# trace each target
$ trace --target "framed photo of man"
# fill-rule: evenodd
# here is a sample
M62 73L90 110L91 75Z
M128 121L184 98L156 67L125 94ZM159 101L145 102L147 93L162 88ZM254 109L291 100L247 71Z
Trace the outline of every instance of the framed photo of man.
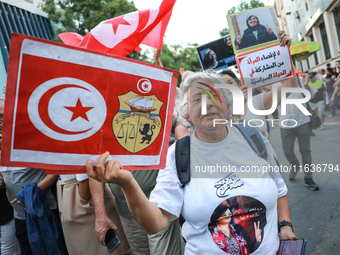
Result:
M231 34L232 42L234 49L235 54L242 54L244 53L279 43L279 32L280 30L278 21L273 7L260 7L262 8L253 9L233 14L227 16L229 26Z
M230 35L225 36L216 40L200 46L196 47L200 62L203 70L211 69L218 70L227 68L236 64L235 56Z

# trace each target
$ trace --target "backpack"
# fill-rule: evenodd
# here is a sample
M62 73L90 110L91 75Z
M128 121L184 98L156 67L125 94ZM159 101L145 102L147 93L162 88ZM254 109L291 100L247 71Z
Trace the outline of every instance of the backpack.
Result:
M175 147L175 153L176 165L178 177L183 188L189 182L191 178L190 167L190 136L185 136L177 141ZM251 147L258 156L266 160L268 159L268 156L263 139L255 127L239 125L234 125L241 133L245 138Z

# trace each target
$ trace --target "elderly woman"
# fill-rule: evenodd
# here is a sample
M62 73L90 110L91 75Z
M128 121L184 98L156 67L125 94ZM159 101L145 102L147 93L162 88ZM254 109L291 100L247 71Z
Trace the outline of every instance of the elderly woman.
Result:
M246 23L248 28L245 30L243 35L242 38L240 34L236 35L236 47L237 45L239 50L240 49L246 48L272 41L277 40L277 36L275 35L270 27L268 27L268 23L266 26L261 25L257 16L253 14L249 14L246 19Z
M259 224L258 229L261 233L261 243L253 254L276 254L279 246L278 222L281 223L280 233L281 239L296 239L292 230L286 186L281 178L272 179L268 173L258 173L254 176L250 173L225 173L223 177L193 178L183 188L177 176L175 157L175 144L169 148L166 168L160 171L156 186L148 200L129 171L124 170L119 162L112 159L105 164L109 151L101 155L97 163L97 171L93 171L92 160L89 159L86 166L89 176L106 183L115 183L121 186L131 211L135 218L149 234L157 233L168 225L169 221L175 220L181 213L186 220L182 228L182 235L187 240L185 254L225 254L214 241L208 227L211 216L220 203L226 199L240 196L255 200L262 205L249 209L253 213L242 219L246 221L256 217L265 209L266 225ZM200 99L204 89L212 92L216 84L223 84L227 81L218 74L200 72L189 75L181 84L181 93L178 106L179 114L194 132L191 136L191 172L195 172L195 166L205 166L214 165L226 166L230 165L239 170L246 166L256 166L261 167L270 165L275 165L274 152L269 143L264 137L269 162L257 156L249 145L247 141L237 128L226 125L213 125L214 119L229 119L232 113L232 96L227 89L215 88L221 102L216 103L209 99L207 101L207 114L202 116Z

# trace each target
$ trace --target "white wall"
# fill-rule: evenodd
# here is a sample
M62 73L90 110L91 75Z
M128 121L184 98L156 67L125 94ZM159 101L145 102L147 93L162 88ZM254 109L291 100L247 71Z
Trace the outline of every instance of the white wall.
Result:
M42 0L1 0L0 2L3 2L17 7L28 11L42 16L47 17L47 14L43 12L40 6L44 3L43 2Z

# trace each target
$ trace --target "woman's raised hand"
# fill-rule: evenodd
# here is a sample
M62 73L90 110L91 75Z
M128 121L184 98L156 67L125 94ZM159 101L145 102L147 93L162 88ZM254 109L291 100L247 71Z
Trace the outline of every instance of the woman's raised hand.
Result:
M121 164L116 160L112 160L108 161L105 165L105 162L109 155L110 155L108 151L99 157L96 168L97 168L95 172L93 168L93 163L92 159L88 159L86 165L86 169L89 176L97 180L98 181L105 183L113 183L118 185L122 187L129 184L133 179L131 172L123 169Z
M261 234L262 230L260 228L260 221L258 221L256 225L256 222L254 222L255 236L256 240L259 242L263 241L262 240L262 238Z
M272 30L268 25L267 23L265 27L267 30L268 34L272 34L274 32Z
M289 48L290 47L292 40L285 32L286 31L281 30L279 33L280 44L281 46L285 46L287 43Z

